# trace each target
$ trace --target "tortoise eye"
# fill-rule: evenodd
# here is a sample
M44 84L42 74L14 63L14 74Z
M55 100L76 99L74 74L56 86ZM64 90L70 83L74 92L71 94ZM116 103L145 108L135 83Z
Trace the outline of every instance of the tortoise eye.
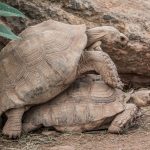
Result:
M150 98L148 97L150 96L145 96L146 99Z
M120 39L123 43L126 39L125 37L121 36Z

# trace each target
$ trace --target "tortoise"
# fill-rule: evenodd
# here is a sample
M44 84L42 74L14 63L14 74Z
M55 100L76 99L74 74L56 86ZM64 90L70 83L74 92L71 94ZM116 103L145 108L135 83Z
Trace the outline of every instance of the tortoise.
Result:
M114 45L119 42L123 47L129 42L126 36L113 27L109 26L96 27L91 29L86 29L86 25L71 25L51 20L49 20L28 28L23 31L20 35L22 38L19 40L10 42L4 47L0 53L0 115L8 110L13 110L10 112L11 116L7 121L3 129L3 134L7 135L11 138L20 136L21 132L21 119L23 114L28 107L38 104L46 102L56 96L63 91L78 77L82 74L90 71L94 71L102 76L106 83L113 87L122 88L122 83L118 75L116 67L111 59L107 53L103 52L99 45L102 43Z
M86 75L82 78L78 79L65 91L59 95L51 101L47 102L47 103L32 107L24 114L23 119L23 129L26 133L34 130L39 128L43 126L46 127L52 127L58 131L63 132L82 132L94 130L102 128L107 128L109 133L123 133L124 129L127 129L132 125L132 121L138 116L140 111L140 107L146 106L150 105L150 90L146 89L140 89L136 91L132 92L131 91L126 93L121 90L116 88L112 88L103 81L99 75L95 75L91 74L92 75Z

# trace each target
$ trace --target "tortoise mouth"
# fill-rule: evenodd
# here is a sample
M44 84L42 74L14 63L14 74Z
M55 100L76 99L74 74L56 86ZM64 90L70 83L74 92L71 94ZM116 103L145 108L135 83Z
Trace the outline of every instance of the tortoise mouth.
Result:
M114 49L123 50L127 48L128 46L128 44L129 42L122 43L117 41L113 42L108 42L104 41L104 43L103 41L101 45L102 49L106 50L104 49L108 50L106 49L110 50L109 49L111 50Z
M119 49L123 49L127 48L129 41L124 42L120 42L116 41L114 45L116 49L117 48Z

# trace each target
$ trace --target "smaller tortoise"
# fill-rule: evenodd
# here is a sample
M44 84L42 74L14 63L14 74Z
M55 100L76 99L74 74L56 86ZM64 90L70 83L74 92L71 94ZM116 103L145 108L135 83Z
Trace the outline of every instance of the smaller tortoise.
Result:
M15 138L21 134L21 122L22 116L26 108L37 104L44 103L50 100L56 96L69 87L72 82L83 73L85 73L88 71L94 71L101 75L106 83L113 87L121 88L122 84L118 75L116 67L108 55L100 49L100 43L104 44L104 43L112 46L116 44L116 42L121 44L125 46L129 40L121 33L117 29L108 26L98 27L91 29L86 29L86 25L71 25L51 20L48 20L32 27L26 29L19 35L23 38L16 41L12 41L5 47L4 47L0 53L0 115L8 110L12 109L12 111L9 111L11 115L8 119L3 129L3 134L7 135Z
M146 89L142 89L131 93L125 93L118 89L112 88L107 85L102 81L98 75L86 75L86 77L76 80L70 88L55 98L51 101L42 105L32 107L31 109L26 112L23 118L23 131L28 132L40 128L41 126L48 127L54 127L58 131L64 132L69 131L81 132L98 129L104 126L108 125L108 131L112 133L121 133L124 129L124 127L128 127L130 122L132 122L133 118L137 116L140 109L140 107L150 105L150 90Z

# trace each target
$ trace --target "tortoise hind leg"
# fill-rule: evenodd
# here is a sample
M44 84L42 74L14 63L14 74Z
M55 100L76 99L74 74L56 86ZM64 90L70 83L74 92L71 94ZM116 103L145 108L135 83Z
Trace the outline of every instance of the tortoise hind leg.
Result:
M30 122L28 123L23 123L22 128L23 132L26 133L33 131L42 127L42 124L36 125Z
M108 127L108 132L113 133L122 133L124 131L125 127L127 127L125 128L129 127L130 122L131 123L138 113L138 109L139 110L137 106L134 104L126 104L126 107L124 111L115 117L115 118L112 122L109 128Z
M7 120L3 128L2 133L7 136L9 136L9 138L16 138L20 136L21 135L22 127L22 117L25 110L25 108L19 108L15 109L11 109L9 110L5 113L8 119Z

